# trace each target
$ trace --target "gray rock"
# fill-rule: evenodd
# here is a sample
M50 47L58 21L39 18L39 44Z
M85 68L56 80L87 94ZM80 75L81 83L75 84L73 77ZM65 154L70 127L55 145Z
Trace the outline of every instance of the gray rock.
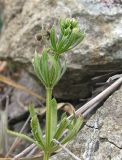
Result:
M41 52L42 48L47 40L47 32L55 21L56 25L57 24L59 17L71 17L78 18L81 28L86 29L86 36L83 42L74 50L66 54L66 58L68 62L68 70L64 77L60 83L55 89L55 95L57 98L70 99L75 99L84 98L88 97L91 93L92 89L91 90L90 78L94 76L122 69L122 29L122 9L121 5L112 5L109 7L102 2L98 1L88 0L59 0L55 1L49 0L42 1L44 0L18 0L12 1L2 0L4 4L5 8L4 13L4 24L1 35L0 42L1 45L0 50L0 59L7 59L11 60L15 62L19 62L27 64L31 64L35 48ZM39 32L44 35L42 42L37 42L34 37Z
M122 87L107 99L103 106L98 109L94 115L90 118L86 124L80 131L75 139L71 142L69 144L67 147L76 155L83 160L110 160L108 159L115 160L121 160L122 158L122 108ZM66 152L62 151L56 155L51 158L51 160L73 160Z

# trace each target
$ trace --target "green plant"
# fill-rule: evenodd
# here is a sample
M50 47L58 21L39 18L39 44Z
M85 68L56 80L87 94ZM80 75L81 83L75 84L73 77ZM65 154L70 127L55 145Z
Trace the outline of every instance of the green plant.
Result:
M57 116L57 103L55 98L52 98L52 91L54 87L58 82L61 78L66 70L66 62L64 58L62 61L62 55L63 53L72 49L80 43L83 39L85 35L84 32L83 32L79 29L77 20L67 18L63 20L60 20L60 33L57 35L55 31L55 26L52 27L50 35L50 46L49 48L45 48L43 49L41 57L40 58L38 54L35 50L34 60L33 62L34 70L37 76L38 77L45 87L46 91L46 127L45 136L43 136L42 132L36 113L33 105L32 104L29 106L29 110L31 118L31 124L32 132L34 139L29 138L25 135L17 133L10 131L12 134L19 136L28 140L34 143L41 149L44 151L44 160L49 160L50 155L60 147L58 145L54 143L54 139L58 140L62 144L64 144L70 141L76 135L80 128L83 122L81 117L76 117L75 114L69 120L66 115L67 114L63 114L60 122L58 125ZM63 134L66 129L67 131L67 135L63 137Z

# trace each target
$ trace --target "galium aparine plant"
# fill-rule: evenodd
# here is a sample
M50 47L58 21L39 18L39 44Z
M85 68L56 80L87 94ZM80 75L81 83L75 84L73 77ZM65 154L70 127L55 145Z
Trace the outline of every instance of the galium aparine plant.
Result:
M12 134L20 137L24 139L28 140L37 145L40 149L44 151L44 156L43 160L48 160L52 153L53 153L60 148L57 144L54 143L54 139L58 140L61 144L65 144L71 140L72 140L79 130L83 122L82 117L76 117L75 115L70 118L71 119L67 118L66 114L63 114L59 123L58 125L57 114L57 103L55 98L52 98L52 92L54 87L62 77L66 70L66 62L64 58L62 62L62 57L65 52L69 51L74 48L83 40L85 35L84 31L81 31L81 30L78 25L78 21L74 19L67 18L59 21L60 32L58 35L56 32L56 28L57 27L53 26L50 33L50 44L49 48L44 48L42 52L40 57L36 50L35 53L33 63L34 70L37 76L42 83L45 87L46 91L46 117L45 136L43 136L42 132L33 104L30 104L29 109L30 114L31 118L31 126L33 137L33 139L23 134L18 133L10 131L7 131ZM66 131L67 129L67 133L64 137L63 135L64 131Z

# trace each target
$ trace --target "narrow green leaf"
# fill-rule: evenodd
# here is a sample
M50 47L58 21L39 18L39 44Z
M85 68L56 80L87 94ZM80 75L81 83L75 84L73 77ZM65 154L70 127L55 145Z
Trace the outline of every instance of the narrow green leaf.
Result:
M49 75L50 79L50 85L53 86L54 86L55 81L57 77L57 73L55 72L57 72L56 67L57 69L57 63L55 59L54 60L54 56L50 56L50 60L52 65L50 71Z
M53 86L53 83L55 75L55 69L53 65L52 64L49 75L50 79L50 86Z
M57 52L60 53L61 52L63 47L66 43L67 41L67 37L63 36L62 39L58 40L57 45Z
M61 19L59 20L59 24L62 34L63 34L64 29L63 20Z
M35 141L31 138L24 134L16 132L9 130L7 130L7 133L13 135L11 136L16 136L20 138L28 141L32 143L36 144L36 141Z
M55 51L57 50L56 47L56 40L55 31L55 27L53 26L50 33L50 39L52 47Z
M71 140L72 140L79 130L83 122L80 117L77 119L77 121L72 130L70 130L68 134L61 142L63 144L64 144L70 141Z
M29 110L31 118L31 125L32 133L35 139L41 146L45 151L45 144L41 129L38 119L36 113L34 109L34 106L32 104L29 106Z
M52 68L54 73L52 73L50 72L51 75L49 76L53 78L50 79L52 80L52 84L53 86L56 85L57 81L58 81L59 77L60 66L58 60L54 59L56 58L52 56L50 59L52 63L52 67L54 68Z
M72 47L73 42L75 42L75 38L76 38L75 34L71 33L71 34L67 40L67 42L62 49L62 52L64 52L68 50L71 45Z
M40 64L42 69L42 73L45 81L46 87L50 87L49 84L50 84L49 75L49 66L48 62L49 64L49 59L46 49L43 49L42 58L41 56Z
M37 53L35 49L34 59L33 66L34 66L34 70L37 76L41 81L43 84L44 86L45 84L44 77L43 77L40 64L39 62L40 58Z
M80 37L78 37L80 38L76 40L73 44L67 51L72 49L76 47L77 45L81 43L84 38L85 35L84 34Z
M67 115L65 111L61 116L61 120L59 121L61 121L66 117L67 119Z
M67 68L66 61L64 60L61 67L62 67L59 74L59 81L61 79L65 72Z
M67 121L67 117L64 117L62 121L60 123L57 130L55 135L54 138L54 139L58 139L56 140L60 139L64 131L67 127L68 125Z
M57 128L57 130L55 134L53 139L61 140L59 139L61 138L63 133L67 127L68 125L67 117L66 113L64 113L61 118L61 120ZM59 149L57 148L60 148L58 145L54 144L53 140L50 145L50 151L53 152L57 150Z

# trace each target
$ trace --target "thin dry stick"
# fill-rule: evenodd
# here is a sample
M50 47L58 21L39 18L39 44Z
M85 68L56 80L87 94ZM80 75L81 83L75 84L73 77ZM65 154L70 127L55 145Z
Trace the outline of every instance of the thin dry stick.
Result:
M32 150L35 146L35 144L33 144L31 145L24 150L19 154L14 157L13 160L20 159L18 158L22 157Z
M37 150L37 146L35 146L26 156L27 158L32 156L36 151Z
M113 83L112 85L107 88L102 92L99 94L94 98L84 105L79 108L75 113L78 117L80 114L83 114L84 118L99 104L102 100L108 96L119 87L122 83L122 77L120 78ZM23 155L22 151L19 155L21 156L19 157L18 155L18 158L22 157ZM23 152L26 154L26 148ZM72 117L72 115L68 117L68 119ZM30 149L32 145L31 144L28 148L30 147ZM63 134L66 134L67 130L66 132ZM35 143L34 146L35 148Z
M6 153L6 157L8 157L12 151L13 151L16 146L17 143L20 139L17 137L11 146L7 154ZM22 133L26 127L30 119L30 116L29 116L23 126L20 131L20 133Z
M95 104L95 103L99 102L99 103L108 96L119 87L122 83L122 77L120 78L113 83L112 85L107 88L102 92L99 94L94 98L78 109L78 110L74 113L78 116L83 113L89 108ZM72 115L69 117L70 118Z
M90 115L88 114L90 113L98 106L100 102L96 102L96 103L85 111L82 115L84 118L88 116L86 115Z
M76 160L82 160L79 158L75 155L69 150L58 141L55 139L52 140L57 144L65 151L70 155Z

